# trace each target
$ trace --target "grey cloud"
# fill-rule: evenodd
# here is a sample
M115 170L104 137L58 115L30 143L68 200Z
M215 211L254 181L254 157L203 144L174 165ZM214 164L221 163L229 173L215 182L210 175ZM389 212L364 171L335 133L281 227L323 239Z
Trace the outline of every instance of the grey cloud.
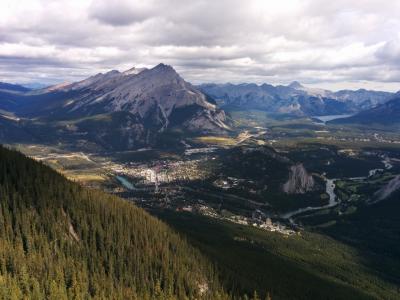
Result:
M124 26L129 25L133 23L141 22L150 17L154 12L153 8L151 4L147 4L146 1L134 0L111 1L103 0L93 1L89 9L89 16L103 23L115 26ZM151 0L147 2L152 2Z
M376 57L382 61L383 62L391 62L400 66L400 36L398 39L392 40L385 43L383 47L382 47L376 51Z
M0 21L0 62L2 78L15 77L20 72L21 77L39 78L44 74L47 79L70 79L114 68L128 68L134 65L151 66L161 62L172 64L187 80L196 82L225 81L287 82L297 79L307 83L345 83L366 80L375 82L400 82L398 69L400 58L399 33L400 25L400 2L393 0L386 1L384 6L379 0L322 2L317 0L293 1L243 0L162 0L122 0L116 1L96 0L88 4L84 1L54 1L40 0L41 6L30 6L30 1L26 0L24 11L14 10L10 18Z

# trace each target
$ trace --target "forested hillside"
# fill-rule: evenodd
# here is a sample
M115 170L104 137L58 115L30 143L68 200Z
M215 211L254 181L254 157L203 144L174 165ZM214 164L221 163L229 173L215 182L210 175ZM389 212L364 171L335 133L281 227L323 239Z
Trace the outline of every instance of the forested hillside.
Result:
M222 292L212 266L203 256L164 224L132 204L110 195L97 191L85 189L74 183L70 182L51 169L16 152L0 147L0 299L7 299L128 299L229 299L228 295Z

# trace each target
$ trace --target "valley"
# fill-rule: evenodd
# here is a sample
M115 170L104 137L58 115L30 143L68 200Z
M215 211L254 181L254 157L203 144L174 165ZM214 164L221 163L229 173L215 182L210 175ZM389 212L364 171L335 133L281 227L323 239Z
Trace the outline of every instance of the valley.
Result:
M400 135L357 129L350 131L347 136L345 130L334 125L320 125L308 118L278 120L272 115L256 119L251 126L247 124L240 125L236 131L228 136L214 136L184 137L172 148L148 148L117 152L68 152L65 145L55 146L15 144L11 146L36 159L49 165L69 178L89 187L100 188L128 199L143 207L151 209L167 209L175 211L188 211L238 223L251 225L268 230L291 234L304 228L303 221L316 218L322 213L329 215L336 211L337 216L314 226L325 226L341 215L356 211L358 206L367 204L370 195L361 188L375 183L376 191L395 176L400 168ZM285 168L294 163L302 163L316 182L312 191L293 195L285 194L281 188L287 179L288 171L273 174L272 183L257 179L258 169L267 175L265 168ZM343 196L344 188L350 188L355 185L360 187L359 201L349 201ZM238 154L246 165L236 165L233 170L225 158L236 159ZM258 165L252 156L273 160L265 166ZM242 115L231 114L235 123L241 122ZM355 131L362 133L363 138L357 137ZM248 173L249 166L255 174ZM243 157L243 152L250 152Z
M400 1L237 0L151 1L127 0L18 0L0 0L0 300L374 300L400 300Z

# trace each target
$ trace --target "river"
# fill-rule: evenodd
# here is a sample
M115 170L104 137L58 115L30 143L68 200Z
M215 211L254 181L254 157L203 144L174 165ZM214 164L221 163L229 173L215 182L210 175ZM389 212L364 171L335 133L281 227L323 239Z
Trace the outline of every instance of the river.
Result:
M285 219L289 219L294 216L305 212L329 208L336 206L340 201L334 191L335 187L335 182L337 179L326 179L326 192L329 196L329 203L325 205L316 207L306 207L302 208L282 214L280 217ZM368 171L368 176L348 178L348 179L353 180L363 180L374 175L378 172L385 170L383 169L373 169ZM391 169L393 166L389 157L387 156L383 156L382 164L383 164L385 169L387 170Z
M125 178L121 176L117 175L116 178L123 186L129 190L133 190L135 189L134 185Z
M326 192L329 196L329 203L325 205L316 207L306 207L285 213L285 214L281 215L282 218L287 219L291 218L293 216L309 211L324 209L336 206L339 202L336 195L334 191L335 187L335 183L334 182L338 179L326 179Z

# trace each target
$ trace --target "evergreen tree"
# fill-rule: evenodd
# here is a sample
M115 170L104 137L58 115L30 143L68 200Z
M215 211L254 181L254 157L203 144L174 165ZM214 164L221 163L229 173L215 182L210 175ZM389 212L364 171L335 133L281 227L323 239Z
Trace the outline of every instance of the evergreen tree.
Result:
M218 275L209 261L166 225L131 203L99 191L86 189L70 181L41 163L25 157L20 153L0 147L0 299L7 299L155 299L229 299L234 298L225 293L218 280ZM200 292L200 283L207 285L208 290Z

